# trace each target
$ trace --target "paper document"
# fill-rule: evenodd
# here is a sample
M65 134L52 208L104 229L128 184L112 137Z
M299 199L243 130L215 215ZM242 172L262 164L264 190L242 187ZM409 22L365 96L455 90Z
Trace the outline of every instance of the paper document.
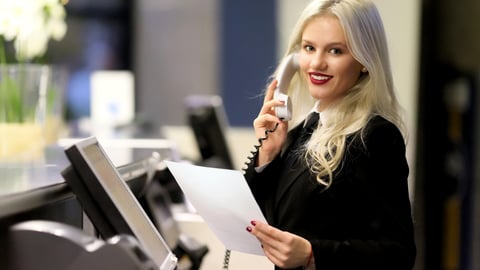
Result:
M241 171L198 166L190 164L169 161L165 161L166 164L178 183L187 198L207 224L227 249L247 253L259 255L264 255L263 251L257 238L246 231L246 227L250 225L250 220L257 220L267 223L263 215L251 192Z

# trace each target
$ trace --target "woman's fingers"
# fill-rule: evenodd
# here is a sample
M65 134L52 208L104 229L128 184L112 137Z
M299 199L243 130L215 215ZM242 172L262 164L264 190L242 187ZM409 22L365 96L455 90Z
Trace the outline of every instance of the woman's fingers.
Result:
M278 265L282 265L283 261L284 261L283 254L278 250L275 247L267 245L264 245L263 249L265 254L267 257L273 264Z
M259 153L256 164L259 166L271 161L280 152L281 148L285 141L288 128L288 122L284 122L275 115L275 106L283 106L283 102L275 99L274 96L274 92L278 82L274 79L269 85L266 92L263 105L259 112L258 116L253 120L253 126L255 130L255 134L260 143L261 150Z
M278 266L283 266L288 259L288 258L285 252L285 247L283 243L278 238L277 240L278 235L281 231L272 227L262 223L258 223L252 230L252 234L254 234L260 242L265 254L271 262Z
M252 221L249 231L259 240L267 257L276 265L285 268L292 268L304 264L309 255L310 243L305 239L293 234L283 231L261 222Z
M264 100L264 103L273 99L274 95L274 90L276 89L278 82L277 80L272 80L272 81L269 85L266 92Z
M275 125L275 123L281 124L282 121L277 117L275 115L269 114L265 114L261 115L254 120L254 128L263 128L270 129L274 127Z
M277 81L273 80L268 87L266 93L264 100L263 106L259 114L259 115L266 114L270 114L274 115L274 107L284 105L283 101L281 101L274 99L274 93L277 85Z
M262 222L252 221L252 225L254 225L250 227L252 228L251 233L255 236L263 243L270 244L268 245L276 246L278 243L281 236L282 231L279 230L269 225Z

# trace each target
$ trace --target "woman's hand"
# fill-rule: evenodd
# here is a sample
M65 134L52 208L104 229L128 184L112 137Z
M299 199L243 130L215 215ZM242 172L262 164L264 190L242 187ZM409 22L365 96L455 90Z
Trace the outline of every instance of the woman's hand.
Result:
M301 237L288 232L282 231L262 222L252 221L252 226L248 226L247 230L259 240L261 244L265 254L272 263L281 268L293 268L306 265L312 262L311 245L309 241Z
M276 100L274 98L274 92L278 82L274 79L268 86L263 105L258 115L254 120L253 124L255 132L257 138L261 138L265 137L265 130L273 130L278 123L278 125L275 131L268 133L268 139L263 140L261 148L259 149L258 162L257 166L260 166L273 160L278 153L280 152L282 147L285 142L288 128L288 122L284 122L275 115L274 107L284 105L282 101Z

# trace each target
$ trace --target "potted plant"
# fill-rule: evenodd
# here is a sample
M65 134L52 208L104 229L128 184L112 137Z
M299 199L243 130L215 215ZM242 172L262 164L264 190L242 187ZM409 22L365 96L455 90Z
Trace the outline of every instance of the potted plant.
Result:
M66 14L63 1L58 0L0 0L0 161L15 161L34 158L41 153L46 142L46 136L48 129L48 112L52 107L57 93L52 89L53 67L49 65L39 63L39 59L45 54L50 40L62 40L66 33L67 27L65 20ZM8 57L6 53L9 48L14 52L14 57Z

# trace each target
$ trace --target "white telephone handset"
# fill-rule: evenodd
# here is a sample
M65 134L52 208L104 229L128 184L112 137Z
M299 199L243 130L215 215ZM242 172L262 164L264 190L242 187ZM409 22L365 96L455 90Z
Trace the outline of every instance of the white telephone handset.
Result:
M275 112L277 116L285 121L291 120L291 107L292 107L290 99L286 93L289 85L290 81L298 68L298 62L296 53L292 53L285 58L281 63L279 68L278 73L276 78L278 82L274 94L274 99L284 101L284 106L275 106Z

